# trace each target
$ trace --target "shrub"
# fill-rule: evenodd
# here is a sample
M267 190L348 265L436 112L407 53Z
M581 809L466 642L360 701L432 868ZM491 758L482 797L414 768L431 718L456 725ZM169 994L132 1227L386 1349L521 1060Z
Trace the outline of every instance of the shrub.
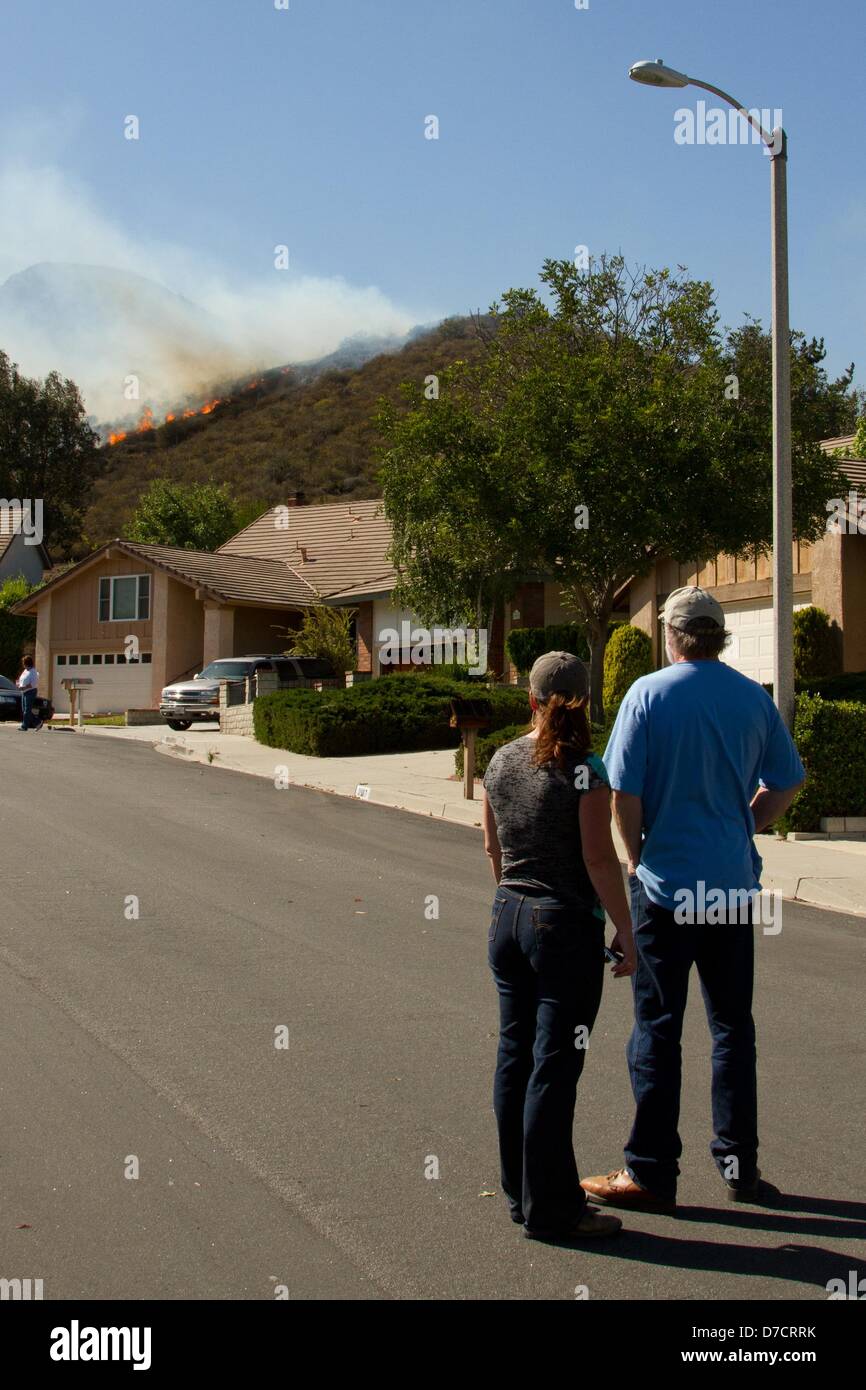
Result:
M866 672L853 672L840 674L821 679L814 679L798 682L798 690L808 693L821 695L825 700L840 700L866 703Z
M24 653L33 651L36 623L35 618L13 615L8 611L11 606L27 596L31 588L26 579L21 576L7 579L0 587L0 674L14 680L21 671L21 660Z
M822 816L866 816L866 708L860 703L823 700L819 695L801 694L796 699L794 738L807 773L807 780L778 826L783 830L814 831L819 829Z
M507 634L505 645L507 656L521 675L527 675L538 657L549 651L556 650L567 651L585 660L589 660L589 650L582 628L575 624L561 624L534 628L514 628Z
M254 731L259 743L315 756L345 756L414 751L453 747L459 742L459 730L450 727L451 698L466 698L466 683L435 677L396 674L346 689L278 691L260 698L254 704ZM530 719L527 693L515 687L480 687L478 693L490 706L492 731L514 723L517 718Z
M320 603L305 610L302 615L300 628L294 630L290 629L280 634L289 640L289 655L316 658L327 661L338 675L343 675L354 668L356 654L351 635L351 626L357 610L352 608L329 607Z
M841 664L841 631L824 610L815 606L809 606L794 612L794 653L795 677L800 680L818 679L830 676L837 672Z
M621 624L614 630L605 649L603 699L606 712L615 712L630 686L640 677L653 671L652 642L647 634L631 624Z

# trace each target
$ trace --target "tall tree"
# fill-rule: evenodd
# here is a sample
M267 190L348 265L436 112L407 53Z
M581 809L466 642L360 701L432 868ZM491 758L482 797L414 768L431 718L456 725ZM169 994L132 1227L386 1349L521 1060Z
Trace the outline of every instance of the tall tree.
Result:
M177 483L166 479L155 479L142 495L128 528L129 539L142 543L159 544L197 550L215 550L239 529L236 520L236 509L226 485Z
M563 584L586 628L590 649L593 717L603 717L603 660L610 618L619 589L663 555L685 561L767 547L771 539L771 475L768 445L769 402L755 373L744 372L747 389L738 391L732 364L743 364L743 354L720 333L712 288L679 271L631 269L617 256L602 258L583 271L567 261L546 260L540 277L545 291L511 289L492 310L492 325L481 328L486 350L479 365L456 365L434 402L415 398L407 415L392 414L382 475L385 503L395 529L395 558L403 565L405 597L447 601L455 583L468 594L469 561L478 544L493 576L507 569L510 586L533 571ZM803 400L803 420L795 445L797 534L813 540L826 522L825 500L839 487L836 466L814 444L828 417L828 397L845 396L845 383L836 391L813 370Z
M96 432L89 426L76 384L52 371L43 381L24 376L4 352L0 351L0 497L28 504L42 503L44 540L56 553L66 553L81 534L82 518L101 465Z

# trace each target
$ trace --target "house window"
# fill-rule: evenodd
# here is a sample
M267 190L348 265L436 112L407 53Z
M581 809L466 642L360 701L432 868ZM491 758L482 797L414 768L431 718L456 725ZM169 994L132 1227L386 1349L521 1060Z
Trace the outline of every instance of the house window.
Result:
M100 654L94 654L91 659L94 666L102 664L103 660L103 656Z
M69 655L67 659L68 665L73 666L77 666L79 660L78 655Z
M141 656L141 662L144 664L152 664L152 653L143 653Z
M67 662L67 657L64 655L58 655L56 658L56 666L65 666Z
M90 665L91 661L91 656L88 654L82 654L80 658L80 664L83 666Z
M150 575L104 576L99 582L99 595L98 618L100 622L131 621L146 621L150 615Z
M104 665L113 665L115 662L115 658L114 654L109 653L104 655Z

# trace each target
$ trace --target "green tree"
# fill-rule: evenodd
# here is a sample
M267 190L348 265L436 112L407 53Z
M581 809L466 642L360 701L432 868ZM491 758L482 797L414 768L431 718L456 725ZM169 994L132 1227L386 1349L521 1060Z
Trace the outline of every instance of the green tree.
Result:
M26 651L32 652L36 628L36 619L29 617L23 617L11 614L9 610L14 604L25 598L33 588L23 576L9 577L0 587L0 674L10 679L16 678L21 668L21 658Z
M65 554L81 534L83 515L101 466L97 435L88 424L80 394L74 383L53 371L43 380L24 377L6 354L0 350L0 498L43 504L43 538L47 546Z
M303 611L300 628L287 631L284 635L292 641L287 653L294 656L312 657L327 660L338 675L343 675L355 667L355 647L351 635L352 622L357 610L316 604Z
M606 647L604 665L604 707L608 715L614 714L631 685L640 677L649 673L654 669L651 640L645 632L630 624L621 624L614 629Z
M540 277L544 291L511 289L479 329L486 349L478 364L457 363L442 379L438 399L427 400L416 387L408 414L384 419L388 446L382 464L383 494L395 535L394 558L403 573L403 593L412 606L444 609L459 596L468 603L473 581L491 598L496 588L536 575L560 581L591 647L592 719L603 720L603 663L610 619L619 589L662 556L698 562L720 552L743 554L766 549L771 539L770 399L761 376L765 338L757 324L744 342L723 338L711 286L680 271L631 269L617 256L603 257L584 272L567 261L546 261ZM794 444L796 529L802 539L817 539L826 523L825 500L840 488L837 466L816 445L851 381L831 384L821 377L820 362L794 351L802 376ZM747 390L731 391L732 364L741 367Z
M172 482L166 479L156 479L141 497L128 529L129 539L142 543L167 545L194 550L214 551L237 531L235 508L226 483L222 485Z
M810 604L794 613L794 654L795 678L800 681L831 676L841 669L841 632L837 624L831 621L826 611Z

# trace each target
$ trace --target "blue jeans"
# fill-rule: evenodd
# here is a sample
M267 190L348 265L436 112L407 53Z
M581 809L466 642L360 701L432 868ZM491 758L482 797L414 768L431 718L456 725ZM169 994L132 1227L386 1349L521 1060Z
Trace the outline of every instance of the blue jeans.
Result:
M577 1082L584 1064L586 1042L599 1008L603 982L604 923L592 913L552 897L500 886L494 900L488 938L488 958L499 994L500 1034L494 1088L494 1107L498 1128L502 1186L514 1220L538 1230L562 1230L581 1216L586 1199L579 1182L572 1137Z
M19 728L26 731L33 727L38 723L38 719L33 715L33 704L37 695L37 689L27 689L21 692L22 708L22 722Z
M657 1196L675 1198L682 1146L678 1130L681 1084L681 1035L691 967L697 968L712 1039L712 1108L714 1139L709 1147L722 1176L747 1187L756 1179L758 1150L755 1028L751 1012L753 987L753 924L677 924L673 912L651 902L641 882L632 875L629 884L638 969L633 977L634 1028L626 1050L636 1109L633 1127L625 1148L626 1165L634 1180Z

